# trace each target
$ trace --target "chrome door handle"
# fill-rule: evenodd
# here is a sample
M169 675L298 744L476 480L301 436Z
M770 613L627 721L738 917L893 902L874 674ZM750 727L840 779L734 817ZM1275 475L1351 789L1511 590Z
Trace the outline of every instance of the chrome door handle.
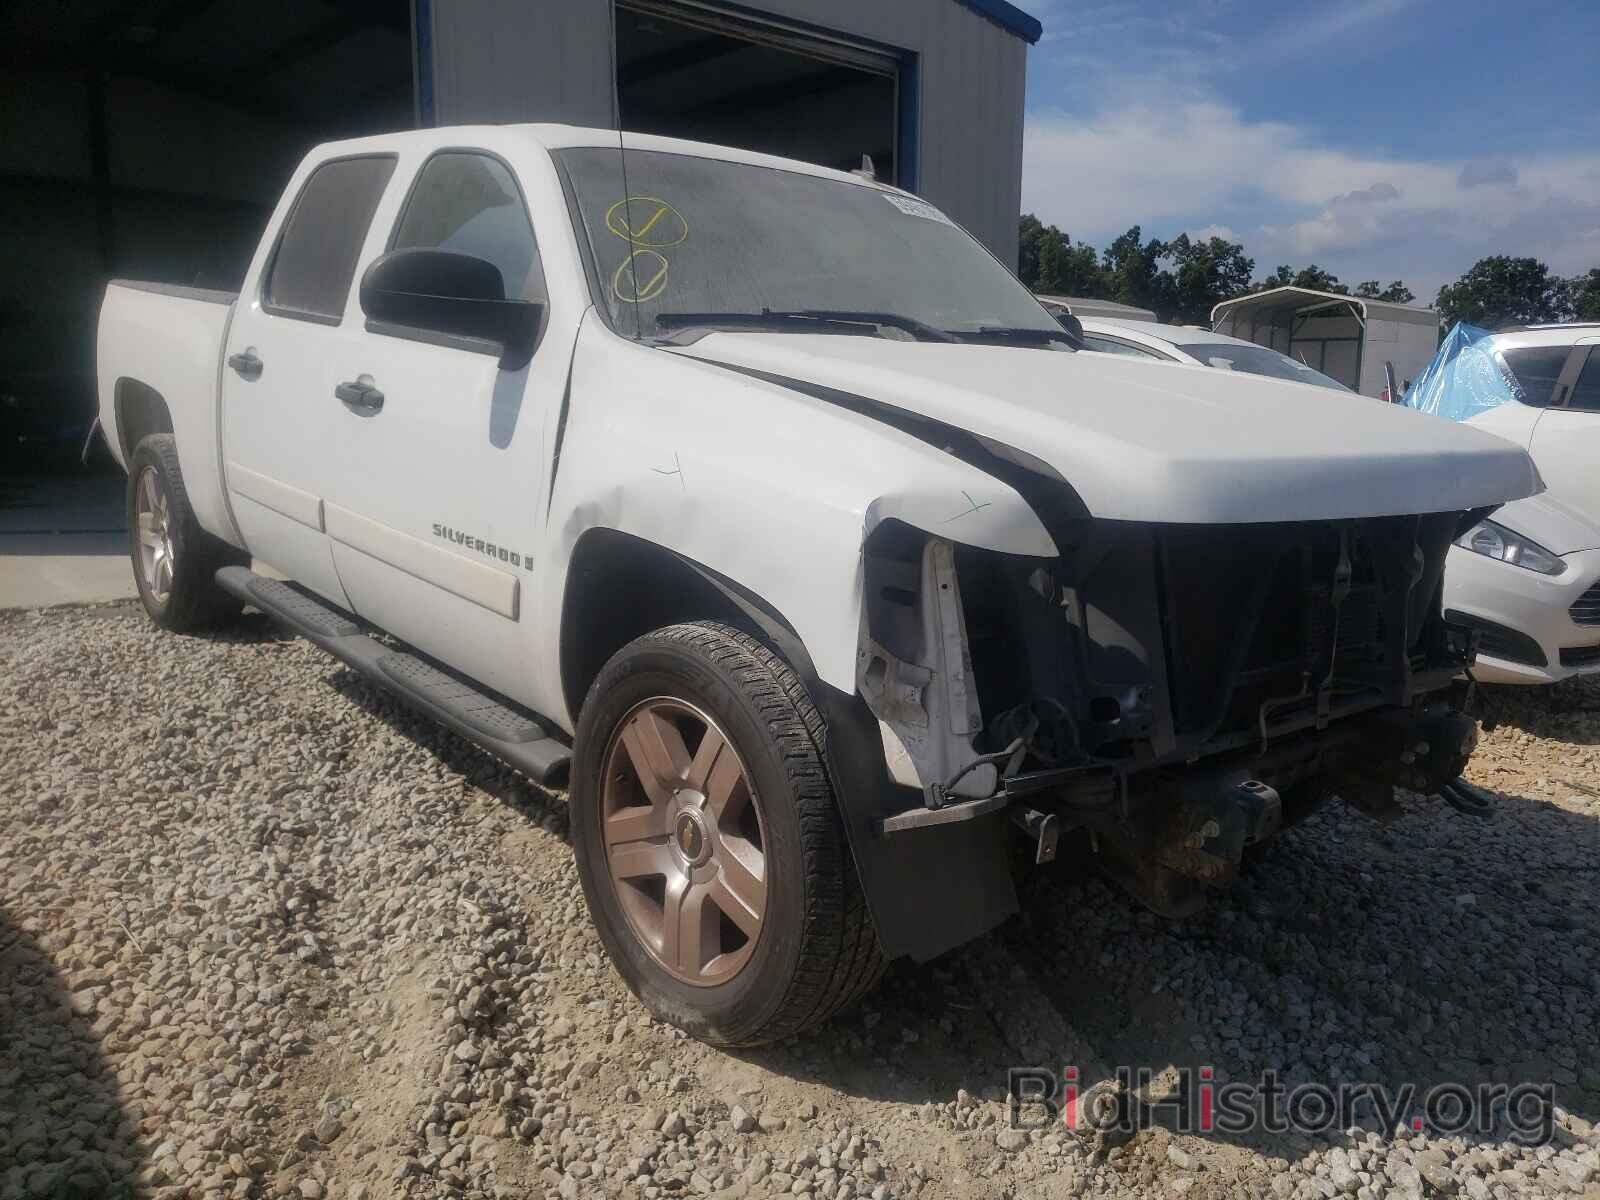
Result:
M264 368L263 362L256 354L252 348L241 352L230 355L227 359L227 365L234 370L244 379L253 380L260 377Z

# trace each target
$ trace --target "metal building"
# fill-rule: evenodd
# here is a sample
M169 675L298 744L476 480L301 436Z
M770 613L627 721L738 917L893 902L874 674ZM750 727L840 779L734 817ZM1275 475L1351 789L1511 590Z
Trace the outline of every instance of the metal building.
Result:
M282 184L306 149L320 141L419 125L536 120L612 127L617 103L624 128L741 146L850 169L869 155L880 177L927 196L979 237L1007 264L1016 263L1026 50L1041 34L1040 23L1003 0L277 0L265 8L254 0L56 0L49 4L0 4L0 459L27 459L47 444L66 443L91 412L93 330L104 279L119 275L219 288L236 287Z
M967 227L1009 265L1017 260L1026 47L1040 37L1040 23L1003 0L774 0L734 5L701 0L618 0L613 58L608 0L529 5L497 0L419 0L419 117L424 124L522 120L528 117L611 128L615 81L624 128L750 148L849 170L869 154L880 177L925 196Z
M1317 369L1363 395L1385 398L1390 373L1400 394L1432 358L1440 341L1439 315L1431 309L1287 285L1221 302L1212 309L1213 330L1267 346Z

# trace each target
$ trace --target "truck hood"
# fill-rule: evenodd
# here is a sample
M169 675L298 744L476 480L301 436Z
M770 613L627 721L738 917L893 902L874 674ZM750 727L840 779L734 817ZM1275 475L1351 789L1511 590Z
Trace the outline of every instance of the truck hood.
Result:
M670 351L797 385L829 389L998 441L1040 458L1069 482L1093 517L1115 520L1204 524L1318 520L1449 511L1494 506L1544 489L1529 454L1502 438L1453 422L1352 394L1253 376L1093 354L965 344L955 345L833 335L717 332Z

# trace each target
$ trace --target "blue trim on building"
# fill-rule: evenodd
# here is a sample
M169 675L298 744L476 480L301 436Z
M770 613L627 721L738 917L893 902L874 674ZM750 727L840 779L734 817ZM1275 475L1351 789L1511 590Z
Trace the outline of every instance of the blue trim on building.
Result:
M905 52L901 57L898 75L897 113L898 119L896 154L896 186L908 191L917 192L919 186L920 84L920 64L918 54Z
M1038 43L1043 31L1041 22L1005 0L955 0L1030 44Z
M432 0L413 0L412 6L416 84L416 111L417 123L420 128L430 128L436 125L433 52L432 43Z

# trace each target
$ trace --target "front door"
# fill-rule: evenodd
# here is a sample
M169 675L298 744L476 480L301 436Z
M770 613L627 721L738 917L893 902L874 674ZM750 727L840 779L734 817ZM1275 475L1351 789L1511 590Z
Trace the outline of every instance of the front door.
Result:
M393 154L332 159L314 166L297 193L266 256L248 278L229 329L222 378L223 453L229 501L246 544L254 556L338 604L349 604L333 566L326 531L325 494L338 467L334 441L343 415L324 383L324 363L350 335L345 317L354 272L375 211L397 163Z
M1557 403L1542 412L1534 429L1530 450L1549 491L1554 497L1582 510L1600 524L1600 337L1576 348L1577 360L1569 368L1571 380L1558 387Z
M338 412L335 436L344 464L329 492L326 513L334 563L356 613L511 698L530 703L539 695L529 674L532 579L545 566L539 560L549 454L544 444L546 419L561 402L576 326L575 313L551 313L533 228L517 179L502 160L485 152L451 149L434 153L421 164L383 249L437 249L472 255L499 268L507 297L545 303L543 336L525 367L502 370L497 346L371 323L330 360L327 387L355 398Z

